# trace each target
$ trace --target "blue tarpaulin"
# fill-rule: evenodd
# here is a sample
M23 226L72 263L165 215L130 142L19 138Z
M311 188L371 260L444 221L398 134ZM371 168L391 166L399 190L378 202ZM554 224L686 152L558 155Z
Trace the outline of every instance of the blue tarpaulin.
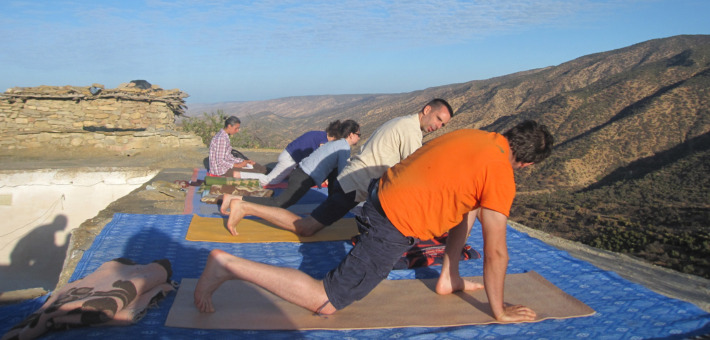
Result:
M175 296L173 292L135 325L122 327L96 327L48 333L41 339L207 339L236 338L259 339L364 339L368 338L465 339L648 339L655 338L682 339L696 335L710 333L710 314L689 303L665 297L624 279L614 273L601 270L514 229L509 227L507 235L510 259L508 273L521 273L534 270L560 288L593 308L598 313L589 317L505 325L483 325L458 327L379 329L342 331L250 331L183 329L163 326ZM72 281L90 274L103 263L117 257L126 257L140 263L147 263L155 259L168 258L173 264L173 279L179 281L183 278L198 278L212 249L219 248L238 256L269 264L300 269L316 278L321 278L343 258L352 247L346 242L230 244L186 241L185 237L192 215L153 215L115 214L113 219L97 237L76 268ZM44 297L0 308L0 333L6 331L40 306ZM392 271L387 279L438 278L440 267ZM482 260L460 262L461 276L482 276ZM482 249L482 239L478 223L467 242L475 248Z

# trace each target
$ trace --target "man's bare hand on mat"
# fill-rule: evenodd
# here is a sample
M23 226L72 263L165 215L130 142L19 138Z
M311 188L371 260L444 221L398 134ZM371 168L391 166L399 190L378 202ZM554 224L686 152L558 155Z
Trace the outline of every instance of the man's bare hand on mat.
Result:
M513 306L505 306L503 312L499 315L496 316L496 320L501 321L508 322L531 321L536 318L536 313L529 308L521 305L515 305Z
M472 291L484 288L485 285L467 280L465 280L458 275L454 278L452 278L448 275L442 273L438 281L435 289L438 294L443 295L447 295L457 291Z

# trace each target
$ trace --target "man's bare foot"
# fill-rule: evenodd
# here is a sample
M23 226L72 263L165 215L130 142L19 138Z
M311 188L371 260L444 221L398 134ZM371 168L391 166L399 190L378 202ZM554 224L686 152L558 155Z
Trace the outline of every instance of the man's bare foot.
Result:
M226 260L227 257L231 255L219 249L215 249L210 253L205 267L199 279L194 292L194 304L199 311L203 313L212 313L215 311L212 304L212 294L226 281L234 278L222 262Z
M230 204L232 200L241 200L242 196L227 194L223 194L222 201L222 203L220 207L220 211L223 215L227 215L229 211Z
M223 194L222 203L220 207L220 211L223 215L227 215L229 211L231 201L236 200L242 200L243 196L227 194Z
M436 285L436 290L437 294L443 295L447 295L457 291L471 291L485 288L483 284L470 281L462 279L460 276L456 278L452 279L449 275L442 274L439 279Z
M222 203L220 207L220 212L225 215L227 215L229 210L229 205L232 199L232 196L234 195L228 194L223 194Z
M244 201L238 200L232 200L230 203L230 209L229 218L227 222L227 227L231 235L235 236L239 234L236 230L236 226L244 217L246 215L243 208Z

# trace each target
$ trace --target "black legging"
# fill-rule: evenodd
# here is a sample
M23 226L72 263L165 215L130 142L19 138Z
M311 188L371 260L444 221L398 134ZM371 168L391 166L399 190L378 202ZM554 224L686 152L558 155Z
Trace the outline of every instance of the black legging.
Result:
M275 197L260 197L244 196L242 200L249 202L267 206L287 208L298 202L308 191L312 187L316 185L315 181L299 167L290 174L287 188L279 195ZM330 184L337 177L337 167L328 176Z

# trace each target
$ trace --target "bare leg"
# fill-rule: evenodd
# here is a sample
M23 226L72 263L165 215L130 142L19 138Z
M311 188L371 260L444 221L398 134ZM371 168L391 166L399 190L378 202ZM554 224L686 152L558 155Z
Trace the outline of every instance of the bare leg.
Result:
M295 269L278 267L251 261L237 257L217 249L210 253L206 266L197 284L194 294L194 303L197 309L204 313L211 313L215 311L211 299L214 292L225 282L229 280L239 279L253 283L290 302L315 312L328 300L322 281L315 280L308 275ZM320 311L323 314L332 314L337 310L329 304Z
M295 233L301 236L311 236L313 235L325 227L326 226L322 224L309 215L294 222L295 229Z
M228 211L230 206L230 202L233 200L242 200L243 196L227 194L223 194L222 204L220 208L220 212L225 215L226 215Z
M481 289L485 287L481 284L465 280L460 277L458 266L461 252L475 220L478 210L474 210L465 216L461 223L449 231L449 236L446 243L444 261L442 265L442 271L436 286L436 292L441 295L445 295L450 294L456 291L467 291Z
M321 224L310 216L303 218L285 209L274 207L260 205L245 201L232 199L230 203L230 215L227 226L232 235L237 235L236 226L246 215L256 216L264 219L283 229L293 232L298 235L303 236L311 236L326 226Z

